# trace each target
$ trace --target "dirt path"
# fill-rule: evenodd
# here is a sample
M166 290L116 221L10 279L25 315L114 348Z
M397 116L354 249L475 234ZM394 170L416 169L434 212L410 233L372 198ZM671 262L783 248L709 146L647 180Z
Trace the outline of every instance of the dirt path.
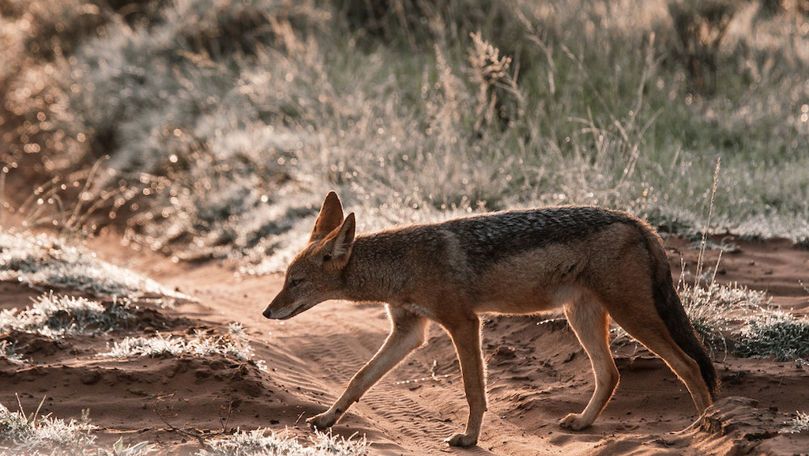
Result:
M555 423L569 412L582 410L593 389L589 362L566 323L552 315L529 317L486 317L483 331L490 404L478 447L466 450L449 448L441 441L463 428L467 411L458 365L448 336L435 324L430 328L429 342L371 389L334 429L342 435L365 434L372 443L372 454L397 455L469 454L474 455L692 454L805 453L809 447L809 435L777 434L790 412L809 411L809 365L719 356L715 361L724 386L721 397L731 397L717 408L716 417L704 419L703 429L680 432L696 419L687 391L661 361L632 344L614 348L622 379L614 399L592 428L578 432L566 431ZM100 237L89 245L106 261L136 270L199 300L179 303L172 309L157 309L139 323L142 334L153 334L157 326L174 335L191 330L220 330L232 321L244 324L257 358L267 362L267 373L248 365L211 358L107 360L95 355L119 336L65 339L57 344L34 338L27 342L34 364L29 367L2 366L0 401L12 405L17 391L27 406L48 394L44 411L63 417L79 416L83 408L90 408L92 421L100 426L100 440L111 442L122 436L130 443L149 439L164 453L193 453L200 445L183 431L210 434L231 428L252 429L261 426L303 437L310 435L303 419L323 411L342 391L348 380L376 351L389 330L383 305L327 302L288 321L268 321L260 313L281 286L281 276L241 277L234 266L219 261L201 265L175 264L165 258L121 247L116 237ZM777 304L804 313L809 309L809 294L798 281L809 282L809 251L793 248L784 241L757 243L736 241L739 252L725 255L718 278L773 292ZM38 292L8 282L0 284L0 307L25 307ZM673 265L682 254L690 264L698 255L683 239L667 239ZM718 251L707 252L710 265Z

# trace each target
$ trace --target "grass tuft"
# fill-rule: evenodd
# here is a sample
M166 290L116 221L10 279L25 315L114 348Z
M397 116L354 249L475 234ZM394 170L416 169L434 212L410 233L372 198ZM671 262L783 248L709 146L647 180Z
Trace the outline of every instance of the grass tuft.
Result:
M12 412L0 403L0 448L10 450L12 454L32 454L41 451L48 452L52 451L56 454L73 454L80 453L84 449L93 445L95 438L90 432L97 428L84 419L79 421L72 419L68 422L48 415L38 416L38 411L29 416L25 415L22 410Z
M769 305L769 299L765 293L734 284L720 284L714 281L705 287L698 284L690 284L681 280L678 290L682 303L689 318L703 341L712 351L720 348L724 350L728 348L728 338L732 341L735 337L739 322L745 316L763 309Z
M160 335L152 337L128 337L119 342L114 342L107 352L99 355L104 357L121 358L135 356L143 357L178 356L198 356L219 355L229 358L254 363L261 371L267 371L264 360L252 361L253 351L248 342L242 327L237 323L232 323L228 334L221 336L208 336L197 331L191 339L169 336L165 337Z
M37 297L32 305L21 311L17 309L0 310L0 332L5 332L13 330L38 334L53 338L74 334L97 334L119 329L121 323L134 318L126 304L121 304L116 300L106 306L94 301L81 297L64 296L48 293Z
M740 331L735 349L736 354L746 357L763 357L772 356L779 361L783 361L809 357L809 321L797 318L791 314L777 311L762 311L757 314L745 324Z
M786 433L791 434L800 433L804 432L809 431L809 413L806 412L796 411L796 416L790 420L785 423L785 427L778 432L781 433Z
M1 357L13 363L24 363L26 360L21 354L17 353L17 348L16 343L5 340L0 340L0 357Z
M208 442L209 448L198 451L197 456L359 456L368 454L368 445L365 438L345 438L327 433L316 431L310 439L309 444L301 444L296 439L281 435L269 430L260 428L250 431L239 431L232 435L225 438Z
M147 441L128 446L120 439L109 449L95 445L96 437L91 433L98 428L89 422L89 409L83 410L81 419L67 421L48 415L40 415L40 410L44 401L44 397L38 409L27 416L19 403L19 411L10 411L0 403L0 455L35 455L68 456L95 454L102 456L139 456L149 454L152 450Z
M743 357L764 357L773 356L780 361L805 358L809 355L809 321L773 308L766 293L734 284L726 285L712 282L706 288L696 285L681 284L680 296L687 313L703 342L713 351L732 351L735 355Z

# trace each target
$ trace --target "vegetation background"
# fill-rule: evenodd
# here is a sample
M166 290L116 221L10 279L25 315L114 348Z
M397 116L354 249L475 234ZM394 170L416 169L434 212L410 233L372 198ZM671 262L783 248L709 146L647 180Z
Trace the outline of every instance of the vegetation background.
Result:
M336 188L349 209L357 212L361 232L398 224L439 220L461 213L551 204L588 203L629 210L664 228L688 234L703 230L716 159L721 157L722 166L710 230L754 237L784 236L805 244L809 238L809 4L806 0L725 1L721 0L428 1L420 0L0 0L0 148L5 212L19 210L29 224L47 223L69 232L91 232L110 222L126 227L127 238L180 259L235 258L254 274L281 269L301 244L324 192Z

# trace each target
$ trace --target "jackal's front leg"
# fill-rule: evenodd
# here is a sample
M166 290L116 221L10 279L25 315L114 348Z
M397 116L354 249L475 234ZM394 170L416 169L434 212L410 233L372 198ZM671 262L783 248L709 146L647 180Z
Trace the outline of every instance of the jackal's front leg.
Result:
M319 415L312 417L307 420L311 425L319 429L324 429L333 425L346 411L354 402L358 401L366 391L410 353L423 343L428 320L418 315L400 308L388 306L392 327L391 331L385 342L371 360L366 364L354 375L345 391L327 411Z
M455 435L445 440L452 446L468 447L476 444L479 436L484 413L487 409L487 404L485 386L485 376L480 337L480 319L474 314L446 326L450 334L460 362L465 391L470 410L465 433Z

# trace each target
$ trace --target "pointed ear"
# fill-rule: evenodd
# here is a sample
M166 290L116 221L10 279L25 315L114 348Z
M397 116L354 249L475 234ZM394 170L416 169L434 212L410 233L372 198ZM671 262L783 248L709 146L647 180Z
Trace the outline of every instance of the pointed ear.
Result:
M334 230L328 237L324 249L324 261L331 262L337 267L342 268L348 261L352 250L355 234L355 216L353 212L346 217L339 229Z
M343 220L343 214L342 205L339 198L335 192L331 190L325 198L309 239L310 242L316 240L322 239L339 226Z

